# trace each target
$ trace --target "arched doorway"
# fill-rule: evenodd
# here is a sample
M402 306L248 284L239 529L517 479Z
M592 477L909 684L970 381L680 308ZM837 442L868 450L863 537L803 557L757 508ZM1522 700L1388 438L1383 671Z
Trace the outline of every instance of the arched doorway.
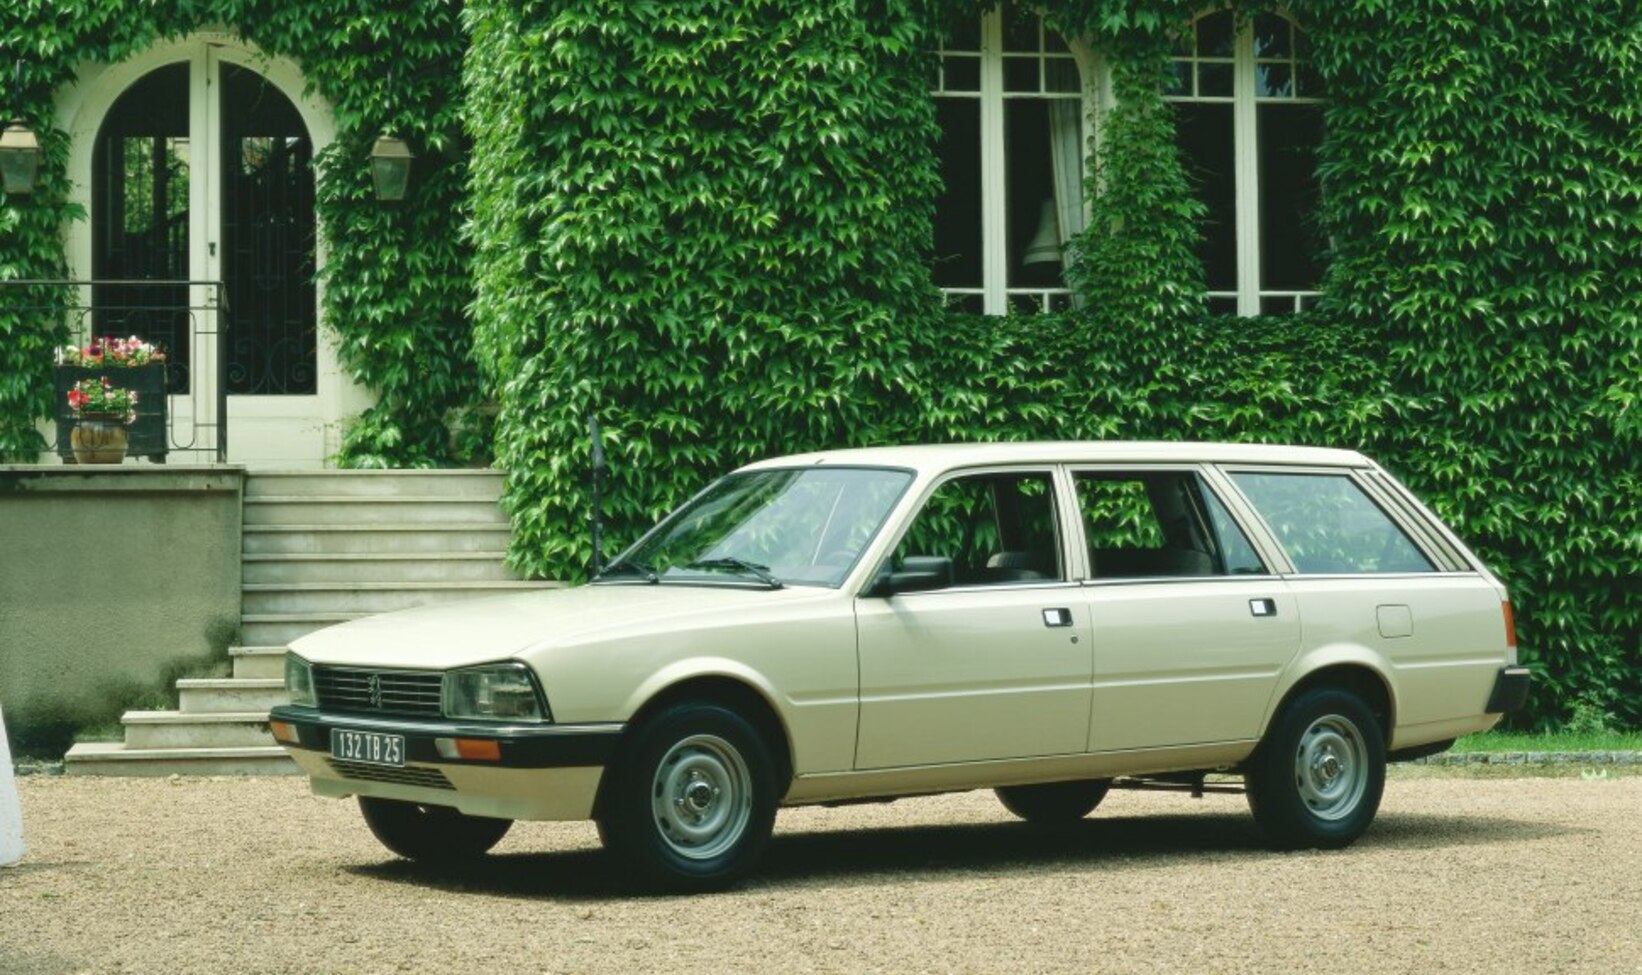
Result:
M70 166L91 219L70 236L70 261L78 277L107 281L222 282L227 315L217 311L217 291L199 285L99 285L91 297L98 334L134 334L163 343L172 352L172 415L214 424L218 390L226 394L229 460L261 467L317 467L335 450L340 423L368 401L341 373L320 326L323 244L316 230L314 156L333 136L329 112L302 91L301 77L291 62L265 57L225 36L201 35L187 41L160 45L130 61L87 72L64 108L74 140ZM206 443L198 451L173 450L174 459L206 460Z

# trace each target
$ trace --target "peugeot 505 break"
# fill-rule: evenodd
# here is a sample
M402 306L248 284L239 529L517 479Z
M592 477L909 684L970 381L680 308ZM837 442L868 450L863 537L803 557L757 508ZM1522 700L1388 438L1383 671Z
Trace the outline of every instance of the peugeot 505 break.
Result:
M1255 821L1279 847L1344 847L1365 832L1379 807L1387 762L1437 752L1523 703L1530 674L1517 664L1511 609L1503 586L1430 511L1376 464L1355 452L1317 448L1179 443L1011 443L844 450L763 460L716 480L631 546L588 585L397 612L348 622L297 640L286 662L291 705L273 709L271 727L322 796L356 796L368 826L389 849L416 860L479 857L518 819L593 819L607 848L650 884L681 890L723 886L749 871L768 842L777 808L992 787L1008 811L1034 824L1073 821L1090 813L1112 787L1172 785L1201 792L1207 774L1241 775Z

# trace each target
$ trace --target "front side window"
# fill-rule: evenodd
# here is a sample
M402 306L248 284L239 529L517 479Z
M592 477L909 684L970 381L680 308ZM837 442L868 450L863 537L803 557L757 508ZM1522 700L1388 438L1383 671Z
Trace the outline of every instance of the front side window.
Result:
M1265 573L1263 566L1243 532L1212 493L1205 488L1196 474L1186 471L1076 472L1074 481L1089 554L1092 579L1194 577Z
M985 314L1058 311L1071 305L1064 276L1065 244L1085 226L1083 189L1085 132L1084 83L1078 60L1069 45L1028 8L1006 2L975 20L964 20L950 32L941 49L934 94L941 135L937 149L943 185L936 212L933 277L956 309Z
M1055 499L1051 475L1047 472L1011 472L958 477L942 483L931 495L892 554L889 567L893 572L914 565L926 568L939 564L952 586L994 585L1063 580L1065 576L1057 530Z
M1435 572L1433 564L1395 523L1348 475L1235 472L1230 476L1270 528L1299 573L1328 574Z
M1319 258L1323 244L1315 219L1318 198L1317 153L1322 140L1322 87L1310 63L1305 34L1288 18L1271 12L1241 19L1224 9L1198 17L1176 47L1172 80L1166 95L1176 108L1177 138L1182 157L1207 212L1198 249L1205 268L1212 310L1243 315L1270 314L1303 310L1315 298L1321 277Z
M757 580L767 577L785 584L839 586L911 481L911 473L894 469L817 467L746 472L730 475L714 483L612 563L604 578L613 581L640 579L651 582Z

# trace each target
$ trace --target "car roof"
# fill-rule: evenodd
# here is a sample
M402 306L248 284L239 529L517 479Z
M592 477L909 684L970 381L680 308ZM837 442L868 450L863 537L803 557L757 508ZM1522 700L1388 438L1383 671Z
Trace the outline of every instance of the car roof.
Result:
M1147 441L1041 441L1027 442L956 443L856 448L796 454L762 460L741 468L747 470L816 465L852 465L909 468L927 473L959 468L1006 464L1066 463L1175 463L1278 464L1302 466L1367 467L1372 462L1356 451L1327 448L1283 445Z

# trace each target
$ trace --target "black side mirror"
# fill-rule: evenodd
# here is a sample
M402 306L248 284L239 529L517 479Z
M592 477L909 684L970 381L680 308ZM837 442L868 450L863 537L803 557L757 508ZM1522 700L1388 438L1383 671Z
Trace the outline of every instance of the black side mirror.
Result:
M865 595L887 597L902 593L937 590L951 586L954 580L953 559L941 556L909 556L903 559L901 569L892 571L887 561L882 567L876 580Z

